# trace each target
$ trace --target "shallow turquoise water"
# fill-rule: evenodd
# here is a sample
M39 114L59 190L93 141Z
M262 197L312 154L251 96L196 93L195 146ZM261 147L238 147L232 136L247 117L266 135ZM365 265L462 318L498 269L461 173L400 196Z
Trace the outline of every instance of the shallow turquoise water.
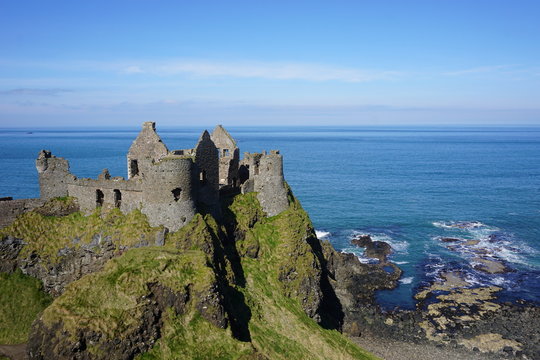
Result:
M374 238L389 241L395 250L392 257L405 271L398 289L381 294L380 298L386 307L412 307L412 292L424 282L436 278L440 271L460 269L472 283L497 284L506 288L505 297L540 301L540 128L243 128L229 128L243 152L279 149L283 155L286 179L310 215L319 234L333 243L338 249L355 252L362 258L362 250L349 245L352 235L369 232ZM34 162L39 149L47 149L70 160L72 172L79 176L96 177L106 166L113 176L126 176L125 155L138 130L81 131L42 131L34 129L0 131L0 196L37 197L39 192ZM438 235L481 240L480 246L489 250L489 256L502 259L516 272L499 275L488 275L473 269L475 255L465 248L450 250L438 240ZM170 149L193 147L202 129L195 128L157 129ZM481 223L476 228L462 229L451 226L454 221L477 221Z

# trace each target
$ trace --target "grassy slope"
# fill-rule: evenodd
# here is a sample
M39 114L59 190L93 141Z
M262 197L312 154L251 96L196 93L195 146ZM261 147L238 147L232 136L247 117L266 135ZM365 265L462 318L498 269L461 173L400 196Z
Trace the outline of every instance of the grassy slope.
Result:
M12 274L0 273L0 344L14 344L23 343L27 341L31 324L39 312L49 305L52 300L47 294L42 291L42 286L40 281L28 276L24 275L19 271Z
M296 200L292 199L290 209L275 217L265 219L255 194L238 195L229 208L245 237L235 245L239 254L243 255L256 248L257 257L241 256L241 265L245 281L233 286L239 300L248 306L246 318L250 341L241 341L234 338L230 328L220 329L203 319L192 304L183 315L177 315L171 310L166 311L160 339L149 352L139 355L138 359L209 359L256 358L259 354L271 359L373 359L374 357L356 346L337 331L323 329L304 313L296 291L302 280L317 273L316 260L305 240L313 230L307 215ZM167 246L132 249L108 263L102 271L84 277L68 286L65 293L43 312L42 321L49 326L61 319L65 330L71 333L82 327L102 333L105 338L121 338L138 324L141 309L136 301L148 292L147 283L157 282L172 289L182 289L188 284L201 291L215 280L216 265L208 264L215 252L210 243L220 236L220 229L211 217L197 215L189 225L168 237ZM91 242L93 234L109 235L121 242L137 242L142 233L151 243L159 229L149 227L142 214L136 211L126 216L114 211L103 216L97 213L85 218L77 213L60 218L48 217L33 213L25 214L0 235L11 235L29 240L24 253L34 251L54 262L58 260L58 250L65 246L73 246L72 239L78 236L83 243ZM291 282L286 286L279 280L279 274L285 270L293 270ZM227 272L226 279L233 279L230 261L220 268ZM309 297L303 301L313 301Z
M350 342L345 336L334 330L325 330L317 324L305 314L298 300L294 298L294 291L291 298L283 295L284 291L283 285L278 279L279 271L294 261L297 269L297 281L313 272L314 258L305 239L313 229L308 216L295 199L291 199L290 208L277 216L258 223L249 230L259 243L261 248L259 258L242 257L242 263L246 277L246 287L242 289L248 303L251 304L252 316L249 326L253 343L260 352L273 359L373 359L374 357ZM251 212L256 201L254 193L238 197L231 207L236 214L242 212Z
M19 256L26 257L33 252L38 253L42 260L53 264L59 261L59 250L67 247L71 248L90 243L95 235L100 233L102 237L110 236L117 246L131 246L144 239L150 244L154 244L157 232L162 229L159 227L153 228L149 225L145 215L137 210L125 215L121 213L119 209L115 209L102 213L102 209L98 208L92 215L85 216L78 212L63 217L46 216L34 211L28 212L19 216L11 225L0 230L0 237L10 235L16 238L24 239L26 243ZM59 201L57 198L52 201Z
M305 314L297 298L285 296L285 289L278 279L280 268L288 261L287 254L298 250L290 247L304 247L300 240L312 228L307 215L295 200L289 210L271 219L262 219L262 212L254 194L238 195L230 207L238 223L238 228L246 230L245 239L236 243L240 254L253 246L260 247L259 258L242 257L242 265L246 279L245 286L235 287L243 294L244 300L251 313L248 324L251 342L241 342L229 337L223 338L223 330L216 329L200 318L195 322L169 316L165 324L164 337L147 353L138 357L147 360L188 358L199 359L230 359L256 357L251 353L253 348L260 354L272 359L375 359L374 356L359 348L337 331L323 329ZM206 231L213 231L209 226ZM306 265L305 272L310 271Z

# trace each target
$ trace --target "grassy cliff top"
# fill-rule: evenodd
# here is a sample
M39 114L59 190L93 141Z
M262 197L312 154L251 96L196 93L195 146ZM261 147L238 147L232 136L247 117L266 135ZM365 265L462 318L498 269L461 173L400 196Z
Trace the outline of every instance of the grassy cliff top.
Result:
M163 227L151 227L145 215L137 209L125 215L117 208L108 211L98 208L89 216L85 216L78 211L65 216L51 216L45 215L43 209L55 208L59 203L70 201L68 199L58 198L50 201L41 208L22 214L10 225L0 230L0 237L10 236L24 240L25 244L19 256L26 257L33 253L37 254L46 263L54 264L60 260L60 250L67 248L75 248L92 243L96 236L102 238L109 238L118 247L130 247L144 241L151 245L155 243L156 235Z

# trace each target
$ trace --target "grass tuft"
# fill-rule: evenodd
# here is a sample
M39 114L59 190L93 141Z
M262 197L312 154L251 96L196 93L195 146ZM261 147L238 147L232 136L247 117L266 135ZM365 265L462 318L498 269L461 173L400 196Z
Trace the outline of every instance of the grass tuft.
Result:
M32 322L36 318L37 314L44 310L51 302L52 298L44 292L40 281L24 274L19 270L14 273L9 274L5 273L0 273L0 344L15 344L24 343L27 341Z

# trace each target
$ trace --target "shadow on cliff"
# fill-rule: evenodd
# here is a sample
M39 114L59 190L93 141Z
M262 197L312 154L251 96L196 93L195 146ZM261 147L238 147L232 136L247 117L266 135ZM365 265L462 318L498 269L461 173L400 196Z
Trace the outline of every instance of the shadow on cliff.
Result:
M325 257L320 240L313 234L306 240L317 258L321 266L322 272L320 284L323 296L319 310L319 314L321 318L320 325L324 328L329 329L342 330L344 319L344 313L340 301L335 292L334 288L330 282L332 275L328 269L328 263Z
M246 304L244 295L233 286L232 287L227 276L227 265L228 263L233 273L233 281L236 286L244 287L246 281L239 254L236 248L234 238L229 235L228 227L225 225L225 233L220 227L216 233L212 232L212 240L215 251L214 256L215 271L219 279L220 286L224 301L223 305L227 313L233 336L238 340L247 342L251 341L251 337L248 325L252 315L249 306ZM215 212L200 207L199 210L202 213L210 214ZM223 217L219 223L224 224Z

